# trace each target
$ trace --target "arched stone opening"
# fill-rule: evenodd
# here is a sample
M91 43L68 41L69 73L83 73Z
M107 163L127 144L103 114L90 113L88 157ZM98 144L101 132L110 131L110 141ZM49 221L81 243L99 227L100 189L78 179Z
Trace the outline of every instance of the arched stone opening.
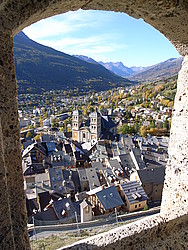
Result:
M172 42L179 52L184 58L182 68L179 74L177 92L175 100L175 111L173 116L169 149L169 161L167 165L161 212L161 216L155 219L146 223L148 227L135 224L132 227L132 237L136 234L142 235L144 231L148 235L148 228L152 231L161 230L160 223L164 225L162 229L168 228L164 222L174 218L177 229L181 227L184 233L187 219L188 207L187 203L188 197L187 183L188 168L188 117L187 113L188 109L188 15L188 6L187 1L180 1L172 0L166 1L148 0L144 1L140 0L121 0L117 1L97 0L83 0L77 1L71 0L67 1L63 0L22 0L18 1L8 0L0 1L0 28L1 32L0 41L0 188L1 186L0 200L1 204L0 209L0 243L1 249L30 249L29 244L26 225L25 200L24 195L19 136L19 131L16 84L13 51L13 36L25 27L43 18L62 13L70 10L85 9L110 10L115 11L124 12L136 18L142 18L166 36ZM110 234L109 244L118 239L120 246L123 236L119 237L116 231ZM101 247L105 248L107 241L100 245L98 240L91 241L96 248ZM131 243L132 249L136 249L141 236L138 236L138 240ZM148 245L142 240L142 249ZM123 235L127 238L129 236L126 231ZM170 239L168 233L171 232L166 232L166 238ZM174 225L172 219L168 225ZM171 238L173 238L178 239L177 235ZM88 245L84 245L86 250ZM175 219L180 216L180 219Z

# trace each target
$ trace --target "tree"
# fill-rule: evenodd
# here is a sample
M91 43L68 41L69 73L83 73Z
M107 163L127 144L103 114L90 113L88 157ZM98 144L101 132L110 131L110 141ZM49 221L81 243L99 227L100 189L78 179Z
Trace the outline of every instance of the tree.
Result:
M172 102L171 100L168 104L168 108L169 107L173 108L174 104L173 100Z
M51 126L54 127L58 127L59 125L58 121L56 119L52 119L51 122Z
M64 132L65 130L64 126L63 128L62 126L59 130L60 132Z
M153 136L158 135L159 135L159 129L157 128L152 127L148 130L146 131Z
M145 205L143 210L145 211L148 210L148 205L147 204Z
M83 111L83 116L87 116L87 108L84 108Z
M146 137L147 133L147 127L145 126L141 126L140 130L140 134L142 137Z
M134 135L136 132L136 130L134 126L129 126L129 134Z
M28 131L26 135L26 138L32 138L32 135L30 131Z
M40 136L38 135L37 135L32 139L36 141L40 140Z
M163 99L162 101L161 99L161 104L166 107L167 107L170 101L168 100Z
M167 128L165 129L169 130L169 123L166 119L163 123L163 128Z
M135 128L133 127L135 126L129 126L126 124L122 125L124 126L118 127L118 133L123 134L135 134L136 132Z

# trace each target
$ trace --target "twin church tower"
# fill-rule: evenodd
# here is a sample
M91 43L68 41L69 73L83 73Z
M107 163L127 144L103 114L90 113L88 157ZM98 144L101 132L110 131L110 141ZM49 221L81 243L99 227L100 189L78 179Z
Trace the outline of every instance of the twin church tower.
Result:
M72 139L78 141L79 143L88 142L94 142L98 140L100 138L101 134L101 117L100 113L96 110L89 115L89 119L84 124L82 121L82 115L81 111L77 109L78 110L73 111L72 118Z

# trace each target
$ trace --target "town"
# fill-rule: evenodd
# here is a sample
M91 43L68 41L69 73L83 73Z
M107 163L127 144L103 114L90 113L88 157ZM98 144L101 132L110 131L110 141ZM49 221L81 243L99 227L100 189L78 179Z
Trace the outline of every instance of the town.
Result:
M70 223L75 221L75 212L79 221L84 222L93 220L95 217L116 211L120 214L148 209L155 206L160 205L164 180L165 168L168 157L168 147L169 133L173 108L173 91L176 87L175 79L173 83L169 82L146 85L136 85L132 87L87 94L80 95L64 91L52 91L37 95L32 94L18 95L19 107L23 173L28 217L29 222L33 216L36 224L55 222ZM174 87L169 91L169 85Z

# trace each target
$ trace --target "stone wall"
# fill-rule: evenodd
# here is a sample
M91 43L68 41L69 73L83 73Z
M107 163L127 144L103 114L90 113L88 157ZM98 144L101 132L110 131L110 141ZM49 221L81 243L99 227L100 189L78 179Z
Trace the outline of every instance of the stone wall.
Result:
M183 215L188 214L188 56L185 56L182 67L179 73L177 85L177 93L176 93L174 109L175 109L172 121L169 148L169 159L168 163L166 167L166 173L161 208L161 215L168 218L174 218Z
M97 235L63 248L61 250L102 250L106 249L109 250L120 250L124 249L129 250L140 250L147 249L145 250L174 249L179 250L188 249L188 237L187 239L188 231L188 217L184 216L168 221L161 217L162 216L156 215L158 216L151 216L148 218L142 219L133 223L114 229L108 232Z
M4 31L1 30L0 43L0 249L20 249L19 246L23 246L29 249L26 219L25 200L23 185L23 180L21 160L21 150L19 136L18 110L17 103L17 96L14 64L13 49L13 41L10 32Z
M23 180L21 164L17 102L16 95L17 95L13 53L13 36L25 27L43 18L71 10L84 9L112 10L126 13L137 18L142 18L166 36L175 46L181 55L185 56L182 68L179 74L174 116L172 120L172 125L169 150L169 160L166 171L165 184L162 201L161 216L153 219L135 223L127 227L121 228L109 233L86 241L81 247L87 249L91 246L98 248L115 249L115 241L120 249L174 249L172 248L187 249L187 217L188 212L187 201L188 195L186 182L188 170L188 130L187 126L188 122L188 93L187 89L188 73L188 2L184 0L180 1L176 0L164 0L160 1L154 0L121 0L117 1L111 0L18 0L0 0L0 48L0 186L1 190L0 195L0 249L30 249L29 244L26 225L26 213L23 186ZM79 245L73 249L81 249Z

